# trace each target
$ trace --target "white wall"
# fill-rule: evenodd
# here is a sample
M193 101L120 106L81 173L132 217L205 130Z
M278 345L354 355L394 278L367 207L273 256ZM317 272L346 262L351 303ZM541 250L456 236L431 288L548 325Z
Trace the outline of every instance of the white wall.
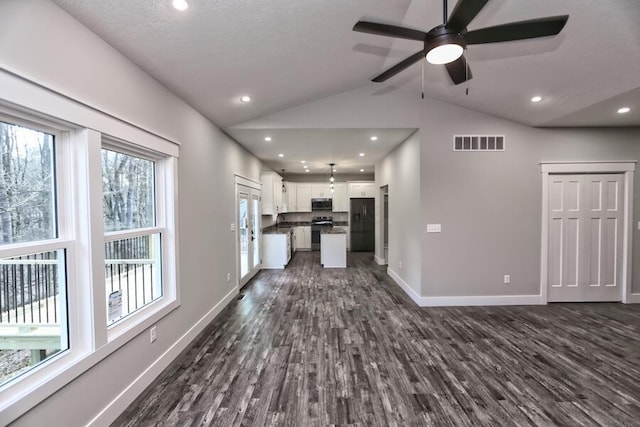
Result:
M389 232L388 257L387 261L389 274L393 276L396 281L401 282L411 297L421 296L421 235L420 231L421 215L420 196L421 192L420 165L420 155L421 149L420 132L415 132L404 142L376 165L376 188L388 186L389 217L388 222ZM383 236L377 231L376 236L376 256L384 258L384 247ZM379 218L383 200L377 197L376 217Z
M235 126L239 128L274 127L278 128L415 127L419 129L420 147L420 174L414 178L420 182L420 224L414 230L422 238L421 249L414 254L421 266L419 282L408 282L408 289L419 289L423 304L465 304L480 300L530 303L536 299L521 299L517 297L539 294L540 278L541 212L541 178L539 161L603 161L622 160L637 161L640 157L640 128L537 129L428 98L421 101L418 88L403 90L388 86L370 84L354 90L335 95ZM507 151L499 153L454 153L452 149L453 134L505 134ZM376 166L376 179L381 187L388 179L379 177L390 175L396 154L392 153ZM413 200L394 200L390 184L389 209L396 212L413 209ZM640 173L635 173L634 225L640 217ZM442 223L442 233L426 233L427 223ZM640 272L640 250L633 251L633 268ZM633 292L640 292L640 273L633 277ZM640 243L640 231L633 230L633 247ZM508 286L502 282L505 274L511 275L511 282ZM507 296L502 301L494 296Z
M235 235L229 231L229 224L234 222L234 173L258 181L262 163L230 139L216 127L51 2L39 0L3 0L0 4L0 14L3 24L0 28L0 68L33 81L148 131L180 144L179 175L179 277L182 305L158 323L158 341L150 346L146 332L141 334L20 418L16 425L35 425L50 424L74 426L86 424L110 403L192 327L204 327L197 322L208 314L226 296L235 292ZM121 401L125 404L136 395L125 395ZM230 284L226 282L227 271L233 276ZM64 119L65 111L60 111L58 115Z
M538 295L540 287L540 256L542 203L540 161L615 161L619 160L636 161L640 158L640 129L537 129L443 103L431 102L423 111L421 164L422 176L423 245L422 262L422 293L424 297L469 296ZM452 152L453 134L506 135L506 152ZM423 233L428 223L442 223L442 234ZM638 218L639 187L636 173L634 218ZM640 253L636 249L633 265L640 271ZM511 284L503 284L504 274L511 275ZM634 243L638 243L640 232L634 230ZM633 289L640 289L637 273Z

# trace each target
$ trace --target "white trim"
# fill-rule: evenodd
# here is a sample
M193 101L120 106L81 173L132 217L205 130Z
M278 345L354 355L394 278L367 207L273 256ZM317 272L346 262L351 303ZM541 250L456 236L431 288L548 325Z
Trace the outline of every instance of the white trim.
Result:
M97 426L110 425L174 360L188 345L194 341L197 337L215 318L239 293L238 287L236 285L226 296L210 310L157 359L142 373L135 379L113 400L106 405L87 425L90 426Z
M500 295L478 296L451 296L427 297L419 295L390 268L386 271L391 278L395 281L416 304L421 307L469 306L494 306L517 305L542 305L546 304L541 295Z
M236 184L241 185L252 188L257 190L261 190L262 184L258 181L253 180L249 178L236 174L234 174L235 185Z
M541 168L541 172L545 173L617 173L634 171L636 162L637 161L609 161L605 162L591 161L545 162L540 162Z
M422 297L413 289L394 271L388 266L387 272L392 279L402 288L405 292L417 305L422 306Z
M385 259L382 257L380 257L376 255L374 257L375 262L379 265L385 265L386 263Z
M548 243L549 223L548 219L549 205L549 187L548 183L549 177L549 172L542 171L542 206L541 213L542 217L541 226L540 271L540 294L545 302L548 301L548 249L549 241Z
M622 303L630 303L632 292L632 266L633 234L633 194L634 170L625 172L624 177L624 198L624 218L623 241L622 268Z
M567 162L540 162L542 181L542 205L541 250L540 293L545 304L548 300L547 292L548 288L547 276L548 272L548 220L549 212L548 197L549 175L565 173L617 173L624 174L624 219L622 261L622 280L621 299L623 303L629 303L633 300L631 292L632 259L633 201L633 184L636 161L611 161L605 162L587 161Z
M432 297L422 297L422 302L421 307L433 307L456 306L496 306L519 305L543 305L547 304L542 299L541 295L495 295L491 296L454 296Z
M62 121L66 124L73 124L85 128L94 129L120 140L133 141L138 145L173 156L178 157L179 153L179 142L169 139L128 121L97 109L80 101L45 87L39 83L20 76L0 65L0 86L2 90L0 104L7 105L11 108L28 113L37 117L46 116L49 120L53 118ZM64 118L60 115L64 111Z
M640 304L640 293L630 293L628 296L626 301L623 302L627 303L636 304Z

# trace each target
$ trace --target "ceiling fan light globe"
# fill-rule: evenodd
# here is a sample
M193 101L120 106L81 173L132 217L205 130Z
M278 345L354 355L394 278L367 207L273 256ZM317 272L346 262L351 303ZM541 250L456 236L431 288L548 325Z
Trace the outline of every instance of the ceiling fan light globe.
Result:
M453 43L439 45L433 48L427 52L426 57L427 62L438 65L451 63L461 57L465 49L460 45Z

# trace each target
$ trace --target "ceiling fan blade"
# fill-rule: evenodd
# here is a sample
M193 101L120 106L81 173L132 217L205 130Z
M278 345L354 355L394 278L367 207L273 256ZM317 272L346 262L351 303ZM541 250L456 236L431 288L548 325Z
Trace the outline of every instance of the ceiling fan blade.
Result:
M527 39L541 37L556 35L563 29L569 17L568 15L563 15L509 23L480 29L467 32L464 36L468 45L501 42Z
M374 82L383 82L399 73L405 69L419 61L424 59L424 51L419 51L395 65L373 79L371 80Z
M363 21L359 21L353 26L353 31L385 36L421 41L425 40L427 36L425 32L417 30L385 24Z
M449 18L445 28L461 31L467 27L467 26L488 2L488 0L460 0L456 5Z
M468 80L472 78L471 71L464 55L459 58L451 63L445 64L447 71L453 82L456 85L463 83Z

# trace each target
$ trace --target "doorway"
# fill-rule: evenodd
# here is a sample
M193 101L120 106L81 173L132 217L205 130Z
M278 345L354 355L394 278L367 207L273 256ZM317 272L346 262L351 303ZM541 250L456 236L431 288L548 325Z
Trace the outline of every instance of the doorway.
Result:
M260 184L250 182L236 182L237 205L237 259L239 283L240 288L246 284L260 270L261 264L261 192L259 188L254 188Z
M591 163L581 164L543 164L543 234L541 284L541 292L548 302L626 301L629 293L630 260L628 256L631 222L631 199L630 186L632 186L633 164L625 163L605 164Z

